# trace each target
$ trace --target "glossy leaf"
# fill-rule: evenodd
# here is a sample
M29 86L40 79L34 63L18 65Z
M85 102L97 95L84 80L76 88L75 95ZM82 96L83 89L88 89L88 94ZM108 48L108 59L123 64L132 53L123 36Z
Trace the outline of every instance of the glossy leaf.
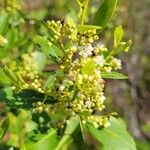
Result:
M0 33L4 33L4 32L8 26L9 21L10 17L10 15L8 14L4 14L6 15L1 15L0 18Z
M12 87L5 87L7 88L0 89L0 96L1 94L0 102L6 103L8 107L12 107L17 109L22 108L22 109L26 109L30 110L34 108L33 107L32 104L40 100L43 100L44 99L44 95L43 94L33 90L27 89L28 90L24 90L18 93L15 93L12 89ZM46 101L50 103L54 103L56 100L49 96L48 96Z
M92 59L89 59L85 65L82 69L81 72L82 70L82 74L93 75L94 74L95 64Z
M0 33L0 45L1 47L6 46L4 45L8 42L7 39L5 39Z
M34 39L35 42L41 46L41 50L50 58L52 57L50 56L57 58L63 55L62 51L56 46L49 42L47 39L40 36L36 36Z
M61 150L65 148L63 147L67 147L72 143L73 139L71 136L72 135L64 135L55 149L56 150Z
M26 145L25 146L26 150L51 150L49 149L54 150L58 143L59 139L58 139L56 130L52 129L51 129L48 134L42 135L41 136L39 141L34 143L35 142L29 143Z
M98 26L88 25L78 25L77 28L80 33L84 33L86 31L93 30L97 30L102 28Z
M3 122L0 128L0 140L3 138L8 131L10 127L10 119L9 114Z
M102 31L104 29L111 18L114 12L117 2L117 0L104 0L100 6L95 16L94 23L94 25L102 27L103 28L99 31Z
M5 65L3 70L6 76L12 81L17 83L18 82L17 78L13 72L6 66Z
M51 88L51 90L54 86L55 81L55 77L52 73L52 75L50 75L44 85L44 88Z
M117 26L119 27L116 27L114 34L114 45L115 47L119 45L118 44L121 42L124 32L122 26Z
M102 78L111 79L128 79L128 77L120 73L116 72L102 72L101 74Z
M61 150L64 146L68 145L72 142L73 138L72 140L72 135L78 126L79 126L80 120L78 115L74 116L68 121L68 122L67 126L65 130L64 135L60 141L58 145L55 150Z
M5 57L11 52L12 52L13 48L17 47L17 41L19 40L18 33L19 35L18 30L17 28L13 28L9 29L6 33L5 37L7 40L7 42L4 47L0 47L0 58L4 58Z
M41 72L44 68L46 64L46 57L44 53L37 51L35 51L32 56L33 62L35 62L33 61L37 62L37 64L38 72Z
M79 120L80 122L79 117L78 115L75 116L73 116L68 122L65 132L65 134L73 134L73 133L77 127L78 125L79 127Z
M136 146L134 141L130 134L127 131L124 122L120 119L116 119L113 117L111 117L110 120L110 126L106 128L100 129L95 128L93 125L89 124L87 124L87 131L91 133L103 146L103 150L132 150L136 150Z
M3 70L4 69L0 69L0 83L7 84L11 83L11 81L6 75Z

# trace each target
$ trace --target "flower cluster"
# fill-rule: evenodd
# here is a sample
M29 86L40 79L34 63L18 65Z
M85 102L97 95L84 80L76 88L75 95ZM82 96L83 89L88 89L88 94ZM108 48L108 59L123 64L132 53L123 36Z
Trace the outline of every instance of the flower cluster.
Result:
M16 76L16 80L13 80L14 84L13 89L14 90L20 91L24 89L31 89L36 90L42 93L44 93L43 88L43 80L41 79L39 74L38 73L38 66L37 62L34 58L35 53L30 53L32 54L25 53L27 54L22 55L21 61L22 60L19 65L16 65L16 64L14 61L11 65L12 71L14 75L15 78ZM9 74L11 75L10 72Z
M102 71L109 72L114 69L115 70L121 68L121 64L120 60L112 56L106 59L104 54L108 51L104 44L101 43L96 32L96 29L87 29L85 32L79 29L69 20L67 23L67 21L60 26L60 22L56 22L54 21L48 22L48 27L54 31L59 31L54 33L54 37L60 45L64 51L64 56L60 62L60 69L63 73L63 77L56 79L55 84L55 88L51 91L54 98L58 99L58 103L51 105L49 110L54 113L58 112L59 108L63 109L70 114L74 115L75 114L79 114L83 120L83 122L92 122L95 127L103 126L105 127L109 126L109 122L107 116L98 116L93 114L97 111L101 112L105 108L104 103L105 99L104 92L104 87L105 81L102 79L101 74ZM69 41L70 45L67 49L64 45L62 47L61 43L65 44ZM60 36L57 37L58 33ZM52 37L51 41L54 39Z
M33 60L33 54L24 54L22 57L23 60L20 67L18 68L17 73L20 77L22 89L29 88L33 89L52 97L57 100L57 102L46 106L45 104L39 102L33 106L35 106L34 112L42 112L46 109L47 112L53 114L58 113L60 109L64 111L69 116L73 115L78 114L82 120L83 123L90 122L96 127L102 126L106 127L109 126L109 120L107 116L102 114L102 112L105 107L104 103L105 99L104 92L105 82L101 75L102 72L111 72L112 70L121 69L121 61L113 56L114 55L109 55L109 51L102 42L101 43L97 34L97 30L94 26L90 27L84 26L76 26L70 18L62 22L58 21L48 21L47 24L48 28L52 31L53 36L49 38L48 44L50 48L53 45L61 50L63 54L60 58L58 55L56 62L59 66L57 70L55 70L53 76L47 80L39 75L37 67L38 66L37 62ZM95 112L100 112L98 113L102 115L95 115Z

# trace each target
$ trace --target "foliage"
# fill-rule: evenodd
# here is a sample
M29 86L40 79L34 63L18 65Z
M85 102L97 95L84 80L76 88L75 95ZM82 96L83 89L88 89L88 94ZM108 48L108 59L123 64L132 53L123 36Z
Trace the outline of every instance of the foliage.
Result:
M1 141L5 146L18 148L23 150L54 149L66 149L72 144L76 142L75 134L80 132L84 141L84 134L89 133L103 145L103 149L108 150L110 149L119 150L122 146L124 149L135 150L136 146L132 138L127 132L124 124L120 119L116 119L110 114L105 114L103 111L105 107L104 103L105 99L104 93L105 79L126 79L128 77L116 71L121 68L121 60L116 58L118 53L127 51L131 44L131 40L126 42L122 41L123 37L123 27L117 26L114 32L114 43L112 48L107 48L101 41L99 34L106 26L114 12L117 0L107 0L103 2L97 11L93 25L84 24L88 7L89 0L77 0L80 9L78 23L68 16L62 21L48 21L44 24L38 23L29 28L27 33L22 32L26 22L32 20L27 20L20 12L21 7L17 1L11 1L7 0L6 7L3 11L0 17L0 55L2 68L0 72L4 75L0 77L2 82L4 78L7 80L0 90L0 101L6 105L8 109L3 112L4 120L1 121L0 136ZM16 56L13 57L17 60L9 59L13 52ZM39 26L39 29L34 29L36 25Z
M90 125L87 125L87 130L99 141L103 144L103 149L106 150L113 149L115 150L120 149L121 146L123 150L129 149L127 150L134 150L136 149L135 144L133 140L126 131L125 128L125 126L122 120L111 117L110 120L110 122L111 126L107 128L104 128L100 130L95 129L95 128ZM109 140L107 139L109 136Z

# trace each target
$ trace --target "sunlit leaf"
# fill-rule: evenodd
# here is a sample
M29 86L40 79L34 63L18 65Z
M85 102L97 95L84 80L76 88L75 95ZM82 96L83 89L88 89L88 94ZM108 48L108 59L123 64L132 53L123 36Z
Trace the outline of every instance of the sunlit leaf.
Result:
M4 45L8 42L7 39L5 39L0 33L0 45L1 47L6 46Z
M68 121L68 122L67 126L65 130L64 135L60 141L58 145L55 150L61 150L64 146L69 145L72 141L73 140L72 137L73 132L75 132L76 128L79 126L80 120L78 115L74 116Z
M10 15L8 14L4 14L6 15L1 15L0 18L0 33L3 33L6 29L8 26L9 21L10 17Z
M41 136L39 141L35 142L31 142L25 145L26 150L51 150L49 149L54 150L58 143L59 139L58 139L56 130L52 129L48 132L48 133L44 135L45 134L41 135Z
M80 122L79 117L78 115L75 116L73 116L68 122L65 132L65 134L73 134L73 133L77 127L78 125L79 127L79 120Z
M117 0L103 0L103 1L98 10L95 16L94 23L94 25L99 26L103 29L99 30L102 31L104 29L111 18L114 12L117 2Z
M77 28L80 33L84 33L86 31L92 30L90 31L94 30L97 30L102 28L98 26L88 25L78 25Z
M106 128L100 129L95 128L93 125L89 124L87 124L87 131L91 133L103 146L103 150L120 150L120 147L123 150L136 150L136 146L134 141L130 134L127 131L124 122L120 119L116 119L113 117L111 117L110 120L110 126Z
M116 27L114 34L114 45L115 47L121 42L123 35L124 32L122 26L117 26L119 27Z
M81 72L82 70L82 74L93 75L94 74L95 64L93 60L91 59L90 58L82 69Z
M102 78L111 79L128 79L128 77L120 73L116 72L102 72L101 74Z
M37 51L35 51L32 55L32 59L33 63L35 61L37 64L38 72L42 71L44 68L46 64L46 57L44 53Z
M3 70L4 69L0 69L0 83L7 84L11 83L11 81L6 75Z
M0 89L0 96L1 94L0 102L6 103L8 107L13 107L15 109L23 108L26 109L31 110L33 109L33 105L32 104L40 100L43 100L45 96L43 94L33 90L27 89L28 90L24 90L18 93L15 93L12 89L12 87L5 87L7 88ZM47 102L52 103L57 100L52 99L54 98L48 96L47 98Z
M41 50L49 57L51 58L51 56L57 58L62 56L63 54L61 50L55 45L54 45L47 40L46 38L40 36L36 36L34 39L35 43L39 44L41 46Z
M8 115L3 122L0 128L0 140L3 138L8 131L10 127L10 119L9 115Z

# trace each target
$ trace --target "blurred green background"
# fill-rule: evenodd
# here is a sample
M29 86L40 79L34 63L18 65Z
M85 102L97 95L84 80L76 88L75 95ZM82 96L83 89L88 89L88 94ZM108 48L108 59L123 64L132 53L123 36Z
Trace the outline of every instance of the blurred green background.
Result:
M126 122L128 127L129 132L133 135L137 143L138 150L150 150L150 81L150 21L150 0L119 0L117 8L113 17L106 28L101 35L101 40L108 45L108 47L112 45L113 37L113 32L116 26L121 24L125 31L125 38L133 40L133 44L128 53L120 55L122 62L122 72L128 75L130 79L121 81L117 80L114 81L110 80L106 81L106 94L107 112L118 112L119 116L122 116ZM66 15L72 17L76 22L78 17L77 15L79 11L75 0L23 0L19 1L13 0L0 0L0 14L1 16L5 14L7 9L9 12L9 27L4 26L3 33L7 37L13 40L12 44L7 47L4 52L1 51L0 53L3 54L2 58L9 57L10 63L13 59L17 59L22 53L36 49L32 43L34 36L37 34L46 35L47 31L44 27L43 23L48 20L63 20ZM91 0L89 6L89 11L86 20L89 24L91 22L99 4L102 0ZM8 79L5 77L0 68L0 86L2 87L9 83ZM4 106L0 103L0 111L4 110ZM18 32L22 30L22 33Z

